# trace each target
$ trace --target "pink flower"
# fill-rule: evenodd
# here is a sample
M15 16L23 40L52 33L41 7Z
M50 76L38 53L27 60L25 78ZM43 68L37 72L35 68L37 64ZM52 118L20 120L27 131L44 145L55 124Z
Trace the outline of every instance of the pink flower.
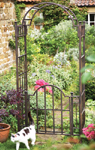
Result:
M88 127L89 128L93 127L95 125L93 124L89 124Z
M46 86L46 91L52 90L51 89L51 87L50 86Z
M37 86L36 84L34 88L36 91L38 88L40 89L37 91L44 92L44 88L39 88L39 87L46 85L48 85L50 84L46 82L42 79L40 79L36 81ZM46 91L48 91L51 95L52 93L52 88L50 86L46 86Z
M85 134L86 137L89 133L88 130L87 126L86 128L84 128L82 129L84 134Z
M45 85L45 81L42 79L40 79L36 81L36 84L41 86Z
M45 82L45 85L49 85L49 83Z
M35 85L34 89L37 90L40 86L39 85Z
M37 91L42 92L44 92L44 90L45 89L41 88Z
M40 87L39 85L35 85L34 89L37 90L38 88L40 89L37 91L41 92L44 92L44 89L43 88L39 88Z
M49 86L46 86L46 91L47 91L52 94L52 88ZM46 83L46 85L50 84L48 83Z
M86 136L88 140L95 139L95 125L93 124L89 124L88 127L84 128L83 127L83 132L85 136Z
M49 90L49 93L52 94L52 90Z
M87 136L88 140L94 139L94 134L93 136L92 132Z

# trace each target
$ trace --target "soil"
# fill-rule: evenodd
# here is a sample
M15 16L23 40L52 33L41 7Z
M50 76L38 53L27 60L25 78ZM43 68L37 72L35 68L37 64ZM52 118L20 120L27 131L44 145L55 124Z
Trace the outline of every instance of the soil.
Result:
M46 142L47 140L54 141L61 141L62 139L62 135L53 135L41 134L37 134L38 140L39 141L40 139L40 142Z
M2 126L0 126L0 129L4 129L4 127Z

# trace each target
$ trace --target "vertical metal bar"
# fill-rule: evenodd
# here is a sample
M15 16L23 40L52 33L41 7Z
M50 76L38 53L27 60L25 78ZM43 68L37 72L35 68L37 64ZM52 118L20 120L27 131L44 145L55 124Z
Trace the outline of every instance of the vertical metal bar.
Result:
M85 35L83 38L83 52L84 56L83 61L83 68L85 65ZM84 90L83 99L83 109L85 109L85 84L83 84L83 92ZM82 128L84 126L85 122L85 113L84 111L83 118L83 123L84 121ZM84 36L85 34L85 22L83 22L84 28Z
M71 98L69 96L69 123L71 119ZM71 131L71 122L70 124L70 133Z
M24 83L24 92L26 89L26 80L25 75L26 73L24 71L24 79L23 77L24 81L23 79Z
M23 113L24 115L23 110L23 103L20 105L22 105L21 109L22 107L22 126L24 124L23 121Z
M28 110L27 113L30 111L30 96L28 95L28 91L27 93L27 103L28 101L27 110ZM29 124L29 119L27 118L28 126Z
M54 87L52 85L52 97L53 109L53 133L55 133L55 123L54 110Z
M19 64L19 75L20 73L20 58L18 58ZM20 76L20 89L21 87L21 74Z
M25 122L27 126L28 124L28 118L27 120L28 116L28 107L27 94L27 57L26 50L27 52L26 45L26 41L27 29L26 22L24 22L24 42L25 46L24 44L25 48L25 59L24 63L25 61L24 66L24 83L25 97L25 115L26 113L25 117L26 115ZM22 27L23 29L23 26Z
M77 102L76 104L76 128L77 126Z
M23 67L24 71L23 69L24 75L24 90L26 90L26 78L25 73L26 75L25 70L25 57L24 59L25 55L23 58ZM24 41L24 43L25 43L25 42Z
M81 115L82 109L82 96L81 98L82 89L81 76L81 71L80 73L81 67L81 23L83 22L79 22L78 32L79 38L79 124L80 128L79 126L80 130L80 135L82 132L82 113Z
M36 91L36 108L37 120L37 133L39 133L38 128L38 91Z
M16 52L16 83L17 93L19 90L19 84L18 81L19 83L18 70L18 33L19 35L18 30L17 22L15 22L15 38ZM20 119L18 119L18 132L20 129ZM19 104L17 104L17 107L19 111L20 109Z
M23 73L22 75L22 91L23 89Z
M24 22L24 29L25 37L24 35L25 48L25 65L24 70L25 68L24 72L25 70L25 86L26 84L25 90L27 90L27 54L26 41L27 29L26 22Z
M21 36L21 31L22 27L20 27L20 34Z
M20 71L20 58L18 58L18 65L19 63L18 67ZM17 73L20 74L20 73L21 72Z
M62 96L62 90L61 92L61 134L63 134L63 109Z
M71 92L71 96L70 109L70 134L73 135L73 92Z
M22 34L24 34L24 26L22 26Z
M29 105L29 112L30 110L30 95L28 95Z
M46 132L46 85L44 88L44 101L45 113L45 134Z
M17 90L18 92L18 31L17 22L15 22L15 39L16 51L16 80Z
M84 32L83 43L83 53L85 56L85 22L83 22L83 28ZM84 56L84 58L85 58L85 57Z
M20 89L22 89L21 86L21 75L20 78Z
M27 101L27 97L28 95L26 90L25 92L25 125L28 126L28 110L27 107L28 109Z

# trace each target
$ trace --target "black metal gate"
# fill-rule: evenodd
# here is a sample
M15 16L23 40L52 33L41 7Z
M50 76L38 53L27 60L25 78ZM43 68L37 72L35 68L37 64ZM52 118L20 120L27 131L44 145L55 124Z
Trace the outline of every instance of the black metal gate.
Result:
M52 85L46 85L40 87L33 93L35 94L29 95L30 109L36 113L36 119L37 125L36 130L37 128L37 133L42 134L59 134L68 135L72 135L74 134L73 131L75 131L75 136L76 135L79 135L79 125L78 127L79 119L79 113L78 115L79 107L79 96L73 96L73 93L71 93L71 96L66 96L61 89L56 86ZM49 86L50 86L52 90L52 94L50 96L49 94L49 99L51 99L51 106L48 106L47 93L46 88ZM59 94L59 95L58 102L59 100L57 107L56 104L56 99L54 95L55 90L58 90ZM43 99L42 96L40 100L39 96L39 92L37 92L41 89L39 88L43 88L44 90L43 95ZM49 114L51 116L50 127L47 127L50 125L47 125L48 119L47 115ZM42 114L43 116L43 120L41 120L39 119ZM42 128L41 125L43 123ZM41 122L42 123L40 124L39 122ZM63 100L64 98L65 100L65 101ZM67 125L68 122L68 127ZM44 125L44 129L43 127Z
M46 85L40 88L44 88L44 107L39 109L38 88L33 95L28 95L27 78L27 48L26 50L27 45L26 41L27 31L27 27L30 26L35 15L38 11L44 7L52 5L56 5L60 7L65 11L68 13L69 17L72 21L73 26L76 27L77 27L78 31L79 43L79 72L83 66L84 68L85 62L85 23L79 22L79 24L75 15L69 8L59 4L47 2L43 2L35 5L28 10L23 19L21 25L17 25L17 22L15 22L15 31L16 51L16 77L17 91L22 91L24 99L24 103L21 105L18 104L18 109L21 110L22 117L25 113L25 122L24 120L22 121L18 120L18 129L19 131L22 127L22 124L28 125L28 112L31 108L34 111L36 111L37 117L37 133L41 133L54 134L58 133L61 134L72 135L75 133L72 131L77 130L77 133L80 134L82 133L82 129L84 125L85 121L85 85L82 85L81 80L81 73L79 73L79 92L80 90L79 96L73 96L73 93L71 93L71 96L67 96L63 93L61 89L60 90L57 86L51 85ZM52 106L51 108L47 108L46 88L46 86L51 86L53 92L52 95ZM46 115L47 111L51 111L52 117L53 128L50 132L47 128L47 120ZM60 104L60 108L55 108L55 104L54 106L55 101L54 94L54 90L55 88L59 90L60 94L60 100L59 98ZM43 111L44 113L44 128L42 131L39 127L39 119L38 114L39 116L39 111ZM69 128L68 134L64 129L64 112L68 112L69 115L68 116L69 122L68 120ZM24 43L24 53L19 55L19 49L18 45L20 37L23 37ZM60 127L57 131L56 122L55 124L56 117L55 112L58 112L56 111L60 112ZM30 20L27 16L30 10L35 9L33 8L37 8L37 9ZM68 105L67 109L64 109L63 106L63 96L68 99ZM31 105L31 101L30 99L34 97L35 95L35 107L32 107ZM83 51L82 49L81 42L83 38ZM79 114L79 118L78 116Z

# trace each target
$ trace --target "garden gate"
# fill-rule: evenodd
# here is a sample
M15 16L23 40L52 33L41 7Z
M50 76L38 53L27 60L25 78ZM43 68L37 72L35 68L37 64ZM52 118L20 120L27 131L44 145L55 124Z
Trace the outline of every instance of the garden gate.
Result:
M70 135L74 135L74 130L76 130L78 135L82 133L82 129L85 123L85 87L86 86L81 83L81 71L80 73L81 68L85 66L85 22L78 22L76 17L74 13L67 7L66 6L50 2L44 2L37 4L30 8L26 13L22 21L22 25L17 25L17 22L15 22L15 33L16 53L16 77L17 91L21 90L23 94L24 100L23 104L18 104L18 109L21 111L22 117L25 113L25 120L19 120L18 118L18 130L20 130L21 129L23 124L28 125L28 112L30 109L30 99L35 96L35 107L32 107L33 111L36 111L37 118L37 133L55 134L59 133L60 134ZM75 27L78 29L79 45L79 96L73 96L72 92L70 96L67 96L63 93L61 89L54 85L45 85L39 88L35 91L33 95L29 95L28 93L27 78L27 45L26 41L27 31L28 26L30 26L35 15L39 10L50 5L55 5L62 8L64 11L68 13L69 17L72 21L73 27ZM48 108L47 103L47 99L46 90L47 86L49 87L50 86L52 90L51 103L52 103L51 108ZM43 98L44 96L43 108L39 108L39 104L38 91L40 88L44 88L44 93ZM48 111L51 111L52 117L52 126L53 126L52 130L48 129L47 126L47 120L46 115ZM60 103L59 107L55 107L54 90L58 90L60 94ZM19 45L18 47L20 37L23 37L24 43L24 53L20 55L19 54ZM40 128L39 127L39 117L40 111L42 111L44 115L44 129ZM60 129L56 129L58 125L56 122L56 117L58 117L59 118L55 113L60 111ZM27 18L29 11L33 9L36 8L36 10L33 15L32 18ZM68 102L68 107L66 108L63 107L63 97L65 97ZM64 126L66 122L69 118L68 124L69 132L65 131L66 127ZM66 116L66 111L68 115L66 120L64 119Z

